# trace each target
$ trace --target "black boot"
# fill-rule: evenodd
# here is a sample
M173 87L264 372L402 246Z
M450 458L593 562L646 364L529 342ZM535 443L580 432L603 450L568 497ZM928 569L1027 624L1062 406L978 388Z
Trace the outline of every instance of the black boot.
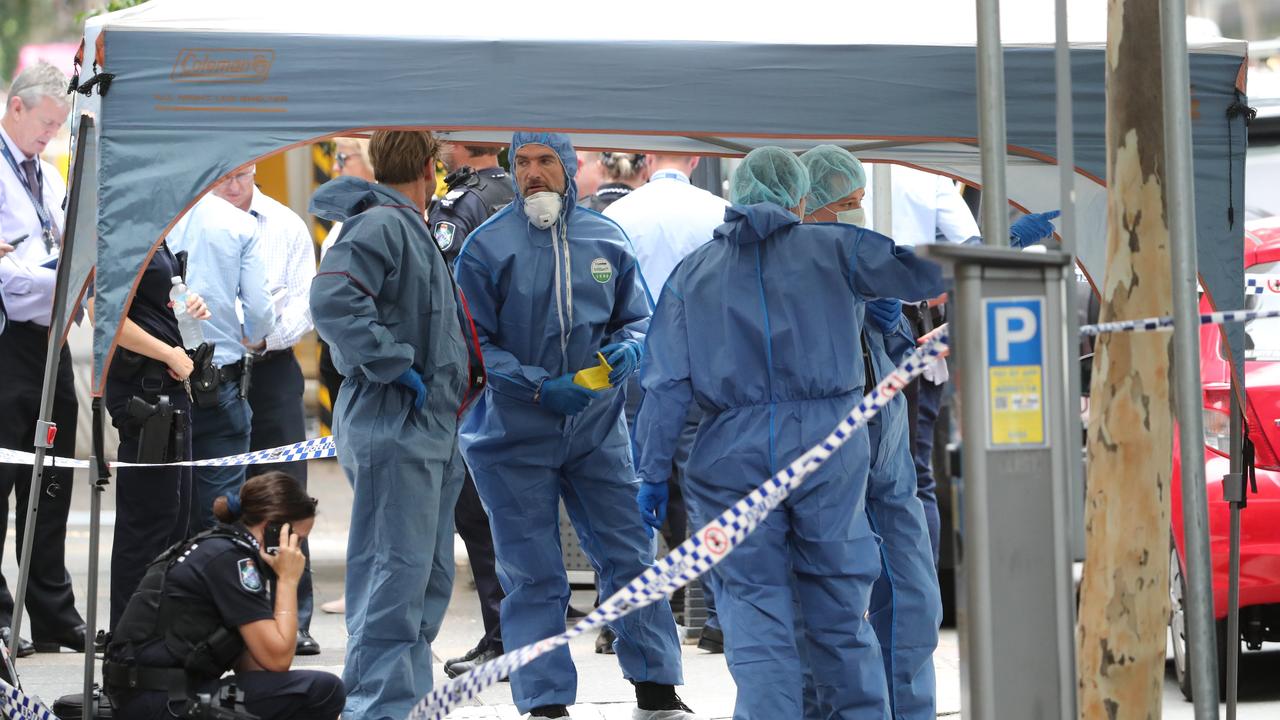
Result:
M527 717L530 718L568 718L570 716L565 705L548 705L538 707L531 710Z

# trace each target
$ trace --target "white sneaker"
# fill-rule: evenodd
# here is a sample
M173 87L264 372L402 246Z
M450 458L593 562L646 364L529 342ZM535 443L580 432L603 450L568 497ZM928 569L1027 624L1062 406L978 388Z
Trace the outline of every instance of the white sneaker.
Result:
M666 710L643 710L637 707L632 711L632 720L705 720L700 716L696 715L691 711L682 709Z

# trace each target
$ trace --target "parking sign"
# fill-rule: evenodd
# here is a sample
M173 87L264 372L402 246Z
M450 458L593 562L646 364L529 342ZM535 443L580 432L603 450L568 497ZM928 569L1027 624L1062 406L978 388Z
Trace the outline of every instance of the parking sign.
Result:
M988 447L994 449L1008 449L1045 445L1044 385L1045 379L1044 304L1043 296L983 299L983 316L985 340L984 362L989 410Z

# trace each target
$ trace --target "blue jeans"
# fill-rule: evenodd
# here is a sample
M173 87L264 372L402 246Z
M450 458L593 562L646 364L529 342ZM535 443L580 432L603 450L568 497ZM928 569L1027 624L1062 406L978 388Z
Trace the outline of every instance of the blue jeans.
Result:
M252 413L248 401L240 397L238 382L223 382L218 389L218 406L211 408L194 408L192 415L192 457L197 460L215 458L245 453L249 450ZM245 466L226 467L195 467L193 473L193 501L190 528L192 534L216 523L211 508L216 498L238 493L245 479Z
M916 418L916 435L912 452L916 471L917 495L924 506L926 522L929 533L935 568L938 564L940 543L940 517L936 493L936 480L934 476L932 463L934 442L934 430L946 388L945 384L940 385L921 378L915 382L918 386L918 400Z

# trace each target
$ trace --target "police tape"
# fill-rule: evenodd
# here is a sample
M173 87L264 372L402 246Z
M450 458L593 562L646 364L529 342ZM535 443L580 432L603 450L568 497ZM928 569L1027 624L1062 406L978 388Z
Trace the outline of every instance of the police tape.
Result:
M1123 332L1154 331L1173 329L1174 318L1167 316L1133 320L1109 322L1082 326L1079 333L1085 336L1094 336L1106 333ZM1280 318L1280 308L1269 310L1240 310L1205 313L1199 316L1201 325L1209 325L1251 321L1261 319Z
M667 597L720 562L752 533L762 520L812 473L837 451L853 434L890 401L933 360L943 356L947 349L947 326L942 326L933 337L925 341L867 395L844 419L827 438L798 457L785 469L775 475L695 533L687 540L621 589L573 627L563 633L514 650L487 662L437 688L414 707L409 716L410 720L441 720L455 707L474 698L485 689L537 658L602 625Z
M111 468L142 467L172 467L176 466L203 467L211 466L218 467L283 463L333 457L337 454L332 435L307 440L289 445L218 458L162 463L109 462ZM0 448L0 463L27 465L33 465L35 461L34 453ZM51 467L84 468L89 466L89 460L70 459L46 455L44 464Z
M30 697L12 685L0 678L0 706L3 710L4 716L15 720L59 720L39 699Z

